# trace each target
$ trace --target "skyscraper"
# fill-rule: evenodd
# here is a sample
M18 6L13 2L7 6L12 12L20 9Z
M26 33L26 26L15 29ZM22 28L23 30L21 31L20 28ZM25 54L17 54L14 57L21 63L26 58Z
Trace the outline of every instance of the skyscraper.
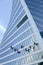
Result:
M25 0L13 0L12 9L10 20L6 31L1 43L0 48L0 65L31 65L29 64L34 65L38 65L38 63L43 62L43 52L42 54L43 50L43 41L40 34L34 19L32 13L31 15L31 10L29 8L27 4L27 1Z

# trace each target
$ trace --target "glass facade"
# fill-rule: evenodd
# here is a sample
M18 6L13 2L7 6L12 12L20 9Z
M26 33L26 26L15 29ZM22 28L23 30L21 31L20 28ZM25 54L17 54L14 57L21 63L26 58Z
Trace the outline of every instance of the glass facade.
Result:
M38 28L41 34L41 35L43 39L43 0L37 0L39 1L35 0L25 0L26 3L33 17Z
M28 9L26 4L25 1L26 0L13 0L12 9L10 20L8 26L8 27L2 40L0 47L0 65L31 65L29 64L34 65L38 65L39 61L42 62L43 60L42 55L43 57L42 50L43 44L42 43L42 39L39 32L37 27L31 14L29 9Z

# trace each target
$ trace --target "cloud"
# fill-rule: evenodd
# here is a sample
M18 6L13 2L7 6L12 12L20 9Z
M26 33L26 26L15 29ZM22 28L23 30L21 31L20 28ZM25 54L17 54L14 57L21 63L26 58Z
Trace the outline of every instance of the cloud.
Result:
M0 28L4 33L6 29L0 24Z

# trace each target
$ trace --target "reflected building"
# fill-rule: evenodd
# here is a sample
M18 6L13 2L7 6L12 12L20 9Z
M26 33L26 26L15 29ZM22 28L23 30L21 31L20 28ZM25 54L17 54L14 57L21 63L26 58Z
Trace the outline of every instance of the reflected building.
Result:
M39 32L40 28L39 30L39 27L37 23L39 20L40 17L41 22L43 18L42 19L43 14L42 16L40 15L43 11L41 13L41 11L37 9L39 9L39 4L42 5L39 3L43 3L43 1L41 0L13 0L12 9L10 20L6 31L2 40L0 47L0 65L42 65L43 63L43 41L41 36ZM40 12L37 14L38 10ZM38 19L37 16L39 17Z

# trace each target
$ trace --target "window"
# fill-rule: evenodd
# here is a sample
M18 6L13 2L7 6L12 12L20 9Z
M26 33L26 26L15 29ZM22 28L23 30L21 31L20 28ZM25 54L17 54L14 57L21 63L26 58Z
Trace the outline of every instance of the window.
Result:
M23 19L18 23L17 28L19 28L28 18L26 14Z

